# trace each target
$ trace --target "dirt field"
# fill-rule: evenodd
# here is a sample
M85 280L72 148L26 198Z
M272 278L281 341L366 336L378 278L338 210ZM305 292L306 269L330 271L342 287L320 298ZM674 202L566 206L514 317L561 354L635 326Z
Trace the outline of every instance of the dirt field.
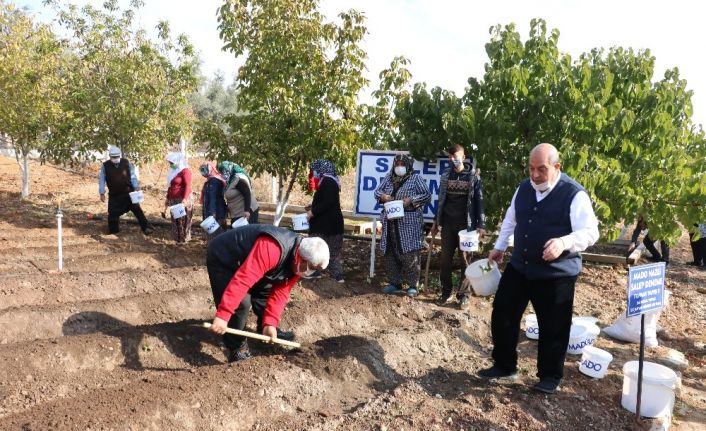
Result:
M0 157L0 256L0 430L70 429L367 430L596 430L649 429L653 420L636 426L634 416L620 406L623 363L637 358L638 345L616 342L601 334L596 344L616 356L605 379L595 380L578 373L578 356L568 356L562 392L552 396L534 394L536 342L520 336L520 380L510 384L491 384L475 377L476 370L489 364L491 298L473 297L469 311L433 305L436 292L425 291L415 300L378 293L385 280L379 264L376 278L368 279L369 242L346 241L347 284L340 285L327 279L301 282L283 316L282 327L295 330L303 349L288 351L256 344L257 357L229 366L217 338L198 325L213 318L214 311L204 262L205 244L195 214L194 241L178 246L169 239L169 228L160 224L153 236L143 237L137 225L124 222L119 235L106 235L105 205L98 200L94 168L91 175L69 173L55 167L32 164L32 195L27 201L19 201L20 175L14 160ZM683 265L691 258L686 233L674 251L668 272L668 288L673 293L670 307L661 317L660 348L646 350L648 360L662 362L668 348L679 350L689 359L675 409L672 430L702 430L706 428L706 295L696 290L706 286L706 272ZM586 265L577 285L575 314L596 316L603 327L624 311L626 272L624 267ZM142 172L148 190L144 209L150 219L160 220L165 175L156 168ZM56 273L56 234L52 192L64 197L64 272ZM299 193L293 203L306 203L307 198ZM269 190L259 190L261 199L269 195ZM200 189L201 178L195 178L196 191Z

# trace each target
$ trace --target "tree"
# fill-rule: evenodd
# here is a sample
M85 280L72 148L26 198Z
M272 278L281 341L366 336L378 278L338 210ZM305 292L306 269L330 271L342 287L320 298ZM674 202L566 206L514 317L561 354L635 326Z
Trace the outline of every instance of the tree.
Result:
M479 148L476 155L484 176L486 201L490 225L496 225L501 220L519 182L527 176L527 159L530 149L542 142L554 143L561 153L563 170L583 184L591 196L605 239L615 239L622 223L630 223L639 215L646 216L653 237L675 242L681 233L678 223L689 228L703 219L700 209L706 205L706 149L703 132L691 123L691 94L676 68L666 71L663 79L653 82L655 60L648 51L636 52L620 48L597 49L582 55L575 61L558 50L559 30L548 31L544 20L532 20L529 38L524 43L513 25L492 27L486 49L489 58L482 79L470 78L466 93L459 104L449 92L435 88L429 95L423 85L416 85L412 96L398 101L395 111L399 125L399 141L409 148L415 157L431 157L447 142L454 141L465 144L474 139Z
M678 68L667 70L661 80L652 83L655 59L648 51L635 52L621 48L612 48L607 51L597 49L582 55L575 64L564 95L564 103L571 108L562 119L563 133L561 148L565 155L566 170L579 179L592 194L595 210L610 238L614 238L618 232L617 226L623 220L631 222L638 216L646 217L652 237L675 243L681 235L680 224L692 229L693 224L703 221L702 209L706 203L703 180L706 170L703 161L706 157L703 135L695 131L691 121L691 91L686 90L686 81L679 78Z
M402 145L397 141L400 135L398 119L393 112L399 101L409 96L409 83L412 75L406 67L410 62L405 57L399 56L393 59L389 67L379 73L379 88L372 93L373 98L377 101L374 105L363 105L363 114L361 130L361 140L366 143L367 148L379 149L396 148Z
M512 23L506 27L496 26L490 29L491 37L486 46L488 58L483 79L468 78L469 85L463 99L464 106L471 106L476 114L475 139L478 149L476 156L484 179L485 188L484 192L490 225L494 225L500 222L518 184L527 174L527 157L531 148L540 142L549 142L559 146L561 134L561 114L563 107L556 103L557 95L561 93L563 79L571 61L569 57L559 53L558 44L559 32L555 29L548 34L544 22L540 20L532 20L529 38L524 44Z
M167 142L175 143L181 136L190 134L193 120L187 96L193 92L197 83L197 59L192 46L184 34L172 40L168 22L158 22L156 40L151 39L145 31L134 25L135 10L143 5L139 0L131 0L131 8L121 11L116 0L107 0L101 10L88 5L80 9L73 5L63 8L57 0L46 0L45 3L51 5L57 10L59 21L72 35L69 42L72 52L70 70L67 78L68 96L62 100L65 119L52 134L52 145L48 147L47 155L61 161L87 156L96 151L102 152L110 145L119 146L124 153L140 162L151 160L163 154Z
M266 172L278 178L278 192L275 224L279 223L293 187L298 180L304 185L307 162L317 158L331 159L342 172L351 166L361 142L359 135L361 108L357 101L358 92L368 83L362 75L366 55L359 45L366 32L363 15L353 10L340 14L338 23L326 22L318 10L318 0L229 0L218 10L220 35L225 49L237 56L248 54L237 76L239 113L227 116L230 132L214 127L204 128L202 136L210 142L210 155L222 159L235 158L252 169L255 174Z
M225 117L236 112L237 112L237 91L234 85L225 86L225 77L220 73L216 73L213 79L201 78L199 89L188 97L192 106L192 110L198 121L219 123L222 127L227 128L227 124L223 123Z
M459 143L470 149L473 142L475 122L473 109L468 106L462 106L461 101L453 92L436 87L428 92L425 84L419 83L414 86L412 94L403 95L399 100L394 110L398 125L399 137L391 148L409 150L415 157L427 160L434 160L440 154L445 154L446 149L452 144Z
M22 186L21 197L26 198L30 193L29 182L30 174L29 157L31 152L36 151L41 152L45 146L46 138L60 111L59 102L63 88L63 80L60 72L62 65L62 46L48 26L34 23L26 13L17 9L10 3L0 2L0 101L0 131L8 136L13 146L22 177Z

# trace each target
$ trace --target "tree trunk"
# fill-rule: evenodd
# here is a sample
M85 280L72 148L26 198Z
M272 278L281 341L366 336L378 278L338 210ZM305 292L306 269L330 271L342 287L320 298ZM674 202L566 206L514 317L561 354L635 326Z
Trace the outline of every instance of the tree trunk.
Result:
M284 215L290 195L296 181L301 162L298 158L295 167L289 179L286 191L284 189L284 181L280 176L279 181L279 187L276 205L274 221L273 224L278 227Z
M28 197L30 193L29 184L29 150L25 148L21 145L14 145L15 157L22 175L22 184L21 199L24 199Z

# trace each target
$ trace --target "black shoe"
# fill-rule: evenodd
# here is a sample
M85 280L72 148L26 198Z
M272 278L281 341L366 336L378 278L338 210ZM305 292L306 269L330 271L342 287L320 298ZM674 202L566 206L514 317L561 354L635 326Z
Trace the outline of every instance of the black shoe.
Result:
M229 363L250 359L252 355L248 346L247 342L245 340L238 349L229 349L227 359Z
M293 341L295 338L295 333L292 331L284 331L277 328L277 338L282 340L289 341Z
M148 236L152 234L154 232L154 228L152 227L148 227L144 229L143 233Z
M448 303L449 303L451 296L450 294L443 294L437 299L436 304L439 305L444 305Z
M533 390L544 393L549 394L553 394L558 391L561 380L557 380L552 378L542 378L538 383L533 386Z
M480 370L477 374L480 378L495 380L517 380L517 375L516 371L509 372L501 370L495 366L486 369Z

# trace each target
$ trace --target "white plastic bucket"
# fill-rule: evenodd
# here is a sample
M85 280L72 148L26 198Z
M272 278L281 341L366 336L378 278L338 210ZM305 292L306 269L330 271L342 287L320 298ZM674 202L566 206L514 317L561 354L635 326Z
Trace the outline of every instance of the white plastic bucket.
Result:
M567 347L567 354L577 355L582 354L584 348L593 344L600 332L600 328L594 324L579 321L571 324L569 343Z
M134 191L129 193L130 198L132 203L134 204L138 204L143 202L144 200L144 195L143 191L139 190L138 191Z
M465 273L466 278L470 281L472 287L476 295L483 296L493 295L497 291L501 275L496 263L487 259L481 259L472 263L466 268Z
M297 231L304 231L309 229L309 224L306 213L302 213L304 214L299 214L292 217L293 230Z
M525 318L525 333L527 338L534 340L539 340L539 328L536 314L528 314Z
M641 416L652 417L670 416L675 402L675 390L678 385L678 377L674 371L664 366L650 362L644 362L643 373L643 381L641 403ZM621 403L624 408L636 414L638 370L639 365L638 361L630 361L624 364L623 371L624 375L622 397Z
M394 200L385 203L384 208L388 219L396 219L404 217L404 209L402 200Z
M171 213L173 218L176 219L187 216L186 215L186 211L185 206L181 203L177 204L169 207Z
M204 219L200 225L208 234L212 234L216 232L219 228L220 226L218 222L213 216L210 216L205 219Z
M612 354L604 350L591 346L586 346L583 350L579 371L584 374L596 378L603 378L606 373L610 363L613 358Z
M599 319L595 317L591 316L576 316L572 318L572 323L585 323L591 325L596 325Z
M248 225L249 224L248 219L245 218L245 217L241 217L232 222L232 228L235 228Z
M478 251L479 247L479 241L480 237L478 232L475 230L469 232L465 229L458 232L459 240L459 247L461 251L466 251L473 252Z

